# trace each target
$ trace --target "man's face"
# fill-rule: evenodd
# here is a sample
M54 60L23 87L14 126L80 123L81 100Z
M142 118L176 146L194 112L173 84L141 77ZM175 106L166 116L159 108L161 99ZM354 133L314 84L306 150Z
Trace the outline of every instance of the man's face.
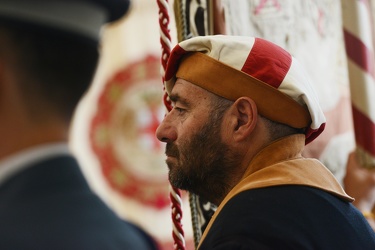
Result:
M167 115L157 130L157 136L159 140L167 143L166 147L167 163L169 170L169 178L172 185L178 188L189 191L202 196L208 200L213 201L218 197L223 198L231 187L227 185L237 162L229 146L224 143L221 138L222 119L212 107L211 99L213 95L205 90L179 78L176 83L170 96L173 103L173 108Z

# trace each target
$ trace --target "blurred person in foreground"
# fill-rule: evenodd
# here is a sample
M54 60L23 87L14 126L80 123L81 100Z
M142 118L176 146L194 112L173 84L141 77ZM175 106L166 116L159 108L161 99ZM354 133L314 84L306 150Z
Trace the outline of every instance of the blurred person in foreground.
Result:
M192 38L180 43L172 50L166 70L166 88L173 106L158 128L156 134L159 140L166 143L166 152L170 183L176 187L196 194L219 206L203 233L198 249L375 249L375 235L365 218L351 203L354 199L347 195L330 171L319 160L301 157L304 146L315 139L325 128L325 118L318 103L318 99L307 75L297 60L279 46L260 38L217 35Z
M67 143L69 126L77 103L88 88L95 73L99 57L98 47L100 39L100 30L104 24L118 20L126 13L129 7L129 0L0 0L0 142L0 249L36 249L41 250L62 249L97 250L126 249L156 249L154 242L142 229L131 223L121 220L89 187L76 160L69 151Z

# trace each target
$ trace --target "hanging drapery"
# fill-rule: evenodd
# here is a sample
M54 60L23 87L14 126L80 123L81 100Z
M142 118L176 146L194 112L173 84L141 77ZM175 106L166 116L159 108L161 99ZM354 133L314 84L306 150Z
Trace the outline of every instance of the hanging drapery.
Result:
M348 62L348 69L350 84L350 88L352 104L352 110L356 143L356 153L358 161L363 167L370 168L375 168L375 82L374 23L373 14L371 6L372 2L368 0L342 0L343 31L347 56Z

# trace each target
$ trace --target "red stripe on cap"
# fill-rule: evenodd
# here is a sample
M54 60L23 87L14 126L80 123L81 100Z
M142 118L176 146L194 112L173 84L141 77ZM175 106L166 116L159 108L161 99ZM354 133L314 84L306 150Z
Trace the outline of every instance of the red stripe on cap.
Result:
M308 127L305 133L306 139L305 138L305 143L306 145L313 141L316 138L324 131L326 123L322 123L318 129L313 129L310 127Z
M352 109L354 124L355 122L356 126L354 126L355 132L355 136L357 144L359 145L371 155L375 158L375 145L374 141L375 135L375 126L374 122L371 121L369 117L368 117L355 107L352 104Z
M276 88L280 86L290 68L292 60L291 55L280 47L263 39L257 38L256 37L253 47L250 52L246 61L241 70L246 73Z
M165 80L167 81L171 79L176 73L179 66L180 62L182 56L188 52L178 45L176 45L171 52L170 56L167 63L167 66L165 74Z

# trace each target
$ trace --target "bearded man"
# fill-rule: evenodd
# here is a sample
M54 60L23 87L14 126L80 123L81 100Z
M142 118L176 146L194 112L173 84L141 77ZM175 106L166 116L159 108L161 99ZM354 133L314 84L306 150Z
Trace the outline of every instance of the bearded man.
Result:
M218 206L200 241L198 249L375 249L375 234L364 217L351 203L353 199L347 195L329 170L319 160L304 158L301 154L305 145L312 141L323 132L326 121L311 83L303 68L293 56L275 44L259 38L216 35L192 38L178 44L172 51L166 69L166 89L174 108L166 115L156 132L157 138L165 143L170 182L176 187L196 194Z

